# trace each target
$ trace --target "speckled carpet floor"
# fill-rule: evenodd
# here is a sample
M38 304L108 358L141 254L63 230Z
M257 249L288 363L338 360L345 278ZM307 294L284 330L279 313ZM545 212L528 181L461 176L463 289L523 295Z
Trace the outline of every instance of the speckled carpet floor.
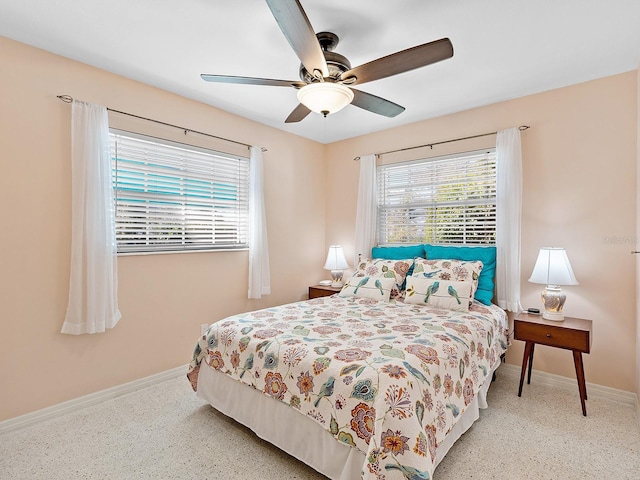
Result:
M158 385L19 430L0 435L0 479L8 479L150 479L247 480L321 479L325 477L253 435L251 431L215 411L196 398L185 378L177 378ZM498 376L489 392L489 409L482 411L480 420L458 441L433 474L436 480L467 479L481 480L554 479L640 479L640 428L633 406L593 398L587 401L588 418L581 415L578 393L535 384L535 371L531 386L526 386L521 398L517 397L517 379L498 371Z

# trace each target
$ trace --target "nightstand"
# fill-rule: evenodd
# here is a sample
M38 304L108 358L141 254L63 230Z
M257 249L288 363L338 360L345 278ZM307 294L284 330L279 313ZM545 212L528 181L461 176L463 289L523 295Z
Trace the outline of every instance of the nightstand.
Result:
M341 287L323 286L321 285L309 286L309 299L310 299L332 295L341 291L342 289Z
M551 321L543 319L540 315L532 315L525 313L521 313L514 318L514 339L526 342L522 364L518 395L521 396L524 378L528 368L527 384L530 384L531 374L535 345L540 344L565 349L572 350L578 384L583 415L586 416L586 409L585 402L587 396L582 357L582 353L589 353L591 344L592 321L578 318L565 317L564 321Z

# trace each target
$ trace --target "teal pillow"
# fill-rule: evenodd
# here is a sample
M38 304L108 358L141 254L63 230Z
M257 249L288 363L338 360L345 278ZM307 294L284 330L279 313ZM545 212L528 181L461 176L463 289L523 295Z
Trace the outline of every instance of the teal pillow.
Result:
M405 246L383 247L373 247L371 253L373 260L378 258L382 259L397 260L412 259L416 257L423 257L425 252L422 244L413 246Z
M478 280L478 287L474 295L475 299L486 305L490 305L494 294L494 280L496 272L496 247L492 246L479 246L475 247L465 246L443 246L424 244L424 253L427 259L453 259L467 261L480 261L484 264Z

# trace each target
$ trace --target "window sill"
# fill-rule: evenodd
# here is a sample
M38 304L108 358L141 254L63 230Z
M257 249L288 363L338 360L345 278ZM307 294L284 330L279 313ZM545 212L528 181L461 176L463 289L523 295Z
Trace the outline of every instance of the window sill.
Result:
M141 252L118 252L117 255L118 257L133 256L162 255L173 254L183 254L204 253L233 252L247 251L250 249L247 247L243 248L215 249L189 250L163 251Z

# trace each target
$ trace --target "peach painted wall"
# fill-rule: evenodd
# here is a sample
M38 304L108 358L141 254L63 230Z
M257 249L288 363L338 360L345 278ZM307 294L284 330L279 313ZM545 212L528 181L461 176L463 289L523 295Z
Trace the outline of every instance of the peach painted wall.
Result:
M327 197L327 242L343 243L348 257L352 256L359 166L352 159L356 156L499 130L526 124L532 127L522 134L523 155L522 302L524 307L541 307L539 294L543 286L527 283L540 246L565 246L580 285L566 288L565 315L592 319L594 323L591 354L583 356L587 381L631 392L637 391L635 258L629 252L635 248L638 93L637 71L627 73L496 104L331 144L327 149L327 182L332 191ZM573 362L570 352L542 346L536 349L534 368L575 379ZM495 136L480 139L382 157L385 162L440 155L454 151L466 151L495 145ZM507 361L520 366L524 344L517 340L508 352Z
M0 421L86 394L187 364L203 323L211 323L230 314L305 299L308 286L324 276L325 236L325 179L324 146L133 81L0 37L0 138L2 167L0 177L0 216L3 221L0 249L0 285L2 329L0 336ZM123 316L118 326L104 334L73 336L59 334L65 313L68 291L71 220L70 117L72 108L55 97L59 94L69 94L86 101L247 143L265 146L265 190L273 293L260 300L247 300L248 251L129 256L118 258L120 308ZM126 117L111 115L112 126L145 130L153 135L160 127L144 122L138 125ZM184 141L183 132L168 129L163 135L173 135ZM204 138L189 134L188 140L206 144ZM221 143L219 148L234 150L233 145Z

